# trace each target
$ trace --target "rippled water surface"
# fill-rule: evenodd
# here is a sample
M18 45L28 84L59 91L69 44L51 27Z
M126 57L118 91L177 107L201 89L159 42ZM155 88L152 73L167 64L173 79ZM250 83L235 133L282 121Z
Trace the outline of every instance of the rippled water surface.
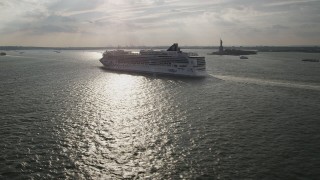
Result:
M236 56L207 56L208 50L194 50L206 56L209 77L202 79L177 78L165 76L130 74L105 71L98 60L101 56L101 51L63 51L59 53L41 50L39 51L27 51L23 54L12 51L0 59L0 179L123 179L294 179L320 179L320 155L320 63L302 62L304 58L320 58L318 54L294 53L262 53L252 56L247 60L241 60Z

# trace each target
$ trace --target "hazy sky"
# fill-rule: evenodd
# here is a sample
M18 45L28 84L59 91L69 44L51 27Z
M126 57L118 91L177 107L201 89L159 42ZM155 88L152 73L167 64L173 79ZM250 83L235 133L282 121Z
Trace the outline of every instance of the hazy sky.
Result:
M220 37L224 40L224 45L320 45L320 0L0 0L0 45L65 46L101 46L134 45L170 45L174 42L184 45L218 45Z

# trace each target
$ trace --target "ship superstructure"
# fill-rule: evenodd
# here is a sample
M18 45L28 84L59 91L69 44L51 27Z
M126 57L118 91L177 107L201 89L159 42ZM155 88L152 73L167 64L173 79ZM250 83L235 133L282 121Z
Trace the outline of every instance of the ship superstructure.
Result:
M143 50L139 52L134 52L121 50L117 50L107 51L103 53L103 57L99 60L107 69L125 71L143 72L147 73L162 74L168 74L185 76L198 77L203 77L207 75L206 70L206 66L205 57L199 56L195 53L189 53L180 51L177 43L175 43L165 51Z

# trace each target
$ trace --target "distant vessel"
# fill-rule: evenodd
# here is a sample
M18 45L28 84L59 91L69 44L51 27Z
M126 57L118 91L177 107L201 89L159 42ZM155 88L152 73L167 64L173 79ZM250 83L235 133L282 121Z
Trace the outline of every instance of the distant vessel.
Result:
M240 56L240 59L248 59L248 57L246 56Z
M105 67L107 69L123 71L143 72L148 73L165 74L194 77L203 77L207 76L206 67L205 57L199 56L195 53L188 53L180 51L177 43L175 43L165 51L144 50L140 50L140 52L134 52L121 50L105 51L100 61Z
M5 56L7 54L5 52L1 52L0 55L1 56Z
M56 50L53 52L59 53L61 52Z
M319 62L319 59L304 59L301 61L314 62Z
M224 51L224 48L222 44L223 44L223 42L220 38L220 44L219 51L210 53L207 54L210 55L237 55L235 56L242 55L246 55L257 54L257 51L252 50L248 50L232 49L225 49Z

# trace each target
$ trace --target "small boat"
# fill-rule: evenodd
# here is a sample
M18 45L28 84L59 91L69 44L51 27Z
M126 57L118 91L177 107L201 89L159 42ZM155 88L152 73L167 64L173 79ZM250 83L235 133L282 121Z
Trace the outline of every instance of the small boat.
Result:
M301 61L314 62L319 62L319 59L304 59Z
M59 51L55 51L53 52L60 53L60 51Z
M248 57L246 56L240 56L240 59L248 59Z
M5 52L1 52L0 55L1 56L5 56L7 54Z

